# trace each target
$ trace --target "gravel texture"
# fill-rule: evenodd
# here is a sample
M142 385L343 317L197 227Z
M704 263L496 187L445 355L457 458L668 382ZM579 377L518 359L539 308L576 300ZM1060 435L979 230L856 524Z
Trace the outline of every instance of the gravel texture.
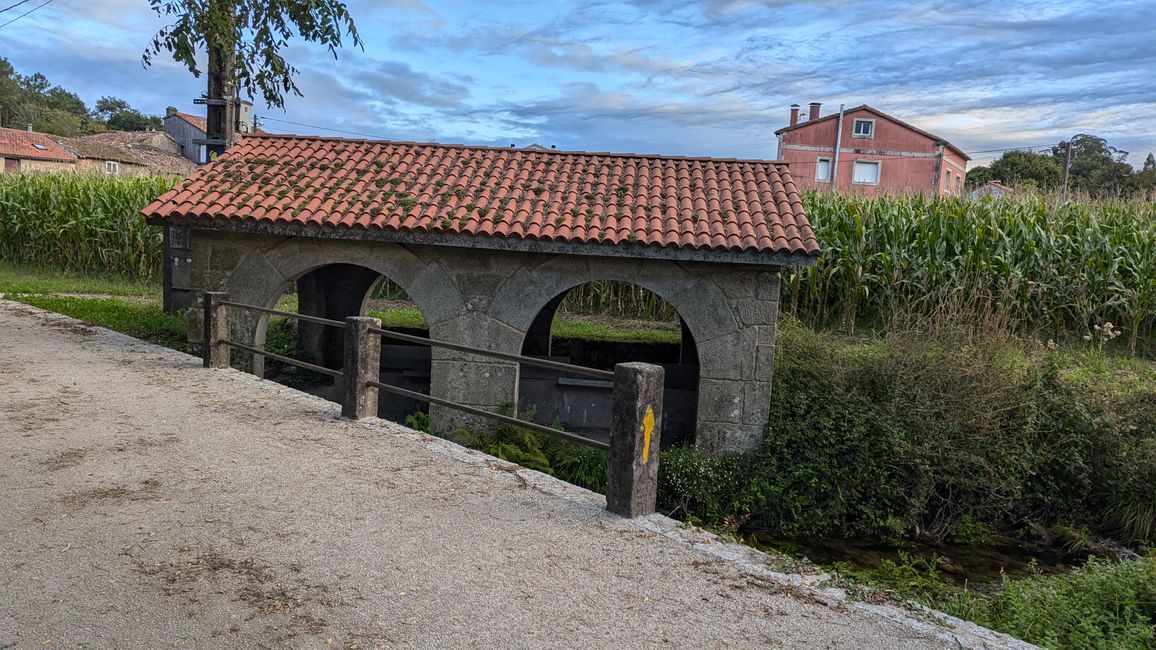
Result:
M0 298L0 649L58 647L142 648L177 647L472 647L495 648L755 647L834 648L1023 647L1019 642L955 621L935 625L896 607L853 603L834 590L806 587L812 577L778 574L776 560L656 516L632 521L605 514L600 496L382 420L342 421L337 405L231 370L205 370L195 358Z

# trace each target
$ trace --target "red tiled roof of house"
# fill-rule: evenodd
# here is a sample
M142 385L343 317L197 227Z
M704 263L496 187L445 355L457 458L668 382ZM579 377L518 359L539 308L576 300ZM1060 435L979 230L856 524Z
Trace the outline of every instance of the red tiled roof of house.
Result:
M203 132L207 132L207 121L206 117L189 114L181 112L176 112L175 116L182 119Z
M27 159L51 161L71 162L77 159L73 154L46 134L14 129L0 128L0 158Z
M845 116L858 111L867 111L895 123L945 146L955 152L966 161L971 161L970 157L958 147L946 140L899 119L869 105L864 104L842 111ZM813 120L803 121L791 126L780 128L773 133L777 136L787 132L806 128L818 123L839 118L839 113L833 113Z
M143 213L152 220L247 221L369 231L423 232L589 244L637 243L662 247L816 256L821 252L785 163L602 153L549 151L275 135L247 135L235 147L148 206Z

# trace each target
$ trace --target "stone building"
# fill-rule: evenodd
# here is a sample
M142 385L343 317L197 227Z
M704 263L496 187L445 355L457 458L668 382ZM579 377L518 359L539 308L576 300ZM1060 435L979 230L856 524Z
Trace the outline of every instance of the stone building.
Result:
M0 161L4 172L19 173L76 171L75 156L48 135L36 132L4 128L0 128Z
M165 133L156 131L138 132L109 132L74 138L55 138L75 155L77 171L123 176L142 175L170 175L187 176L197 169L196 165L181 156L179 144Z
M519 355L546 329L563 295L578 285L600 279L638 284L670 302L682 319L685 344L698 375L695 444L706 452L752 450L761 444L770 408L780 266L812 264L820 251L786 165L771 162L512 149L250 134L228 152L144 209L149 222L181 233L188 276L182 280L190 292L227 291L238 302L272 308L284 292L297 289L299 312L339 319L361 313L373 287L383 276L401 286L422 312L431 338ZM432 351L430 394L465 404L494 409L519 403L519 365L438 348ZM264 345L267 317L234 309L232 338L252 345ZM334 348L339 330L302 342L325 362L340 363L325 351ZM454 426L453 413L434 407L430 414L437 428ZM237 359L259 373L262 359ZM200 339L199 324L192 324L189 339Z

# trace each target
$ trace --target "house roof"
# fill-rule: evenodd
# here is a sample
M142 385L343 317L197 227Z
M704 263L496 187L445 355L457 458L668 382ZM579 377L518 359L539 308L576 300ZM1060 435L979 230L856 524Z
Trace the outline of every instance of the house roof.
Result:
M155 132L110 132L69 139L60 139L63 143L73 150L81 158L115 161L143 166L155 173L187 176L198 169L197 165L179 155L158 149L150 144L156 137L172 138L166 134Z
M207 119L203 116L199 116L181 112L176 112L172 115L181 119L203 132L207 132Z
M843 111L844 116L857 111L867 111L893 122L942 144L956 153L966 161L971 160L970 156L948 141L888 114L869 105L864 104ZM805 121L792 126L784 127L774 132L776 136L788 132L805 128L823 122L839 118L837 112L817 119Z
M786 164L780 162L498 148L262 134L244 136L236 146L145 208L144 214L154 222L177 221L195 224L251 222L344 231L425 233L497 240L533 240L588 245L643 245L665 248L758 253L813 257L821 252Z
M68 150L55 141L48 135L41 133L14 129L0 128L0 157L65 162L71 162L75 160L75 156Z

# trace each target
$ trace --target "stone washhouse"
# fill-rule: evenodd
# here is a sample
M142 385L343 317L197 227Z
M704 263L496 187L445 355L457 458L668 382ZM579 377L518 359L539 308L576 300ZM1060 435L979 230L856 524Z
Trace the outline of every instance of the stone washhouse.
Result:
M225 291L237 302L273 308L284 292L298 290L299 312L338 319L362 313L374 286L383 275L403 289L422 312L432 339L518 354L549 355L550 322L566 292L589 281L612 280L633 283L656 294L676 308L683 325L682 365L691 369L690 393L679 393L692 415L694 445L706 453L755 450L761 445L770 412L780 267L813 264L820 250L786 165L775 162L371 141L261 134L245 136L238 145L144 209L149 224L166 226L166 298L170 307L194 306L203 291ZM519 404L520 365L439 348L427 352L431 395L493 410ZM332 367L340 366L340 329L303 325L299 332L301 349ZM233 309L232 340L259 346L265 343L267 316ZM456 412L434 406L430 413L434 428L449 429L462 421ZM238 366L262 373L263 357L233 352ZM200 341L199 311L190 310L190 341Z

